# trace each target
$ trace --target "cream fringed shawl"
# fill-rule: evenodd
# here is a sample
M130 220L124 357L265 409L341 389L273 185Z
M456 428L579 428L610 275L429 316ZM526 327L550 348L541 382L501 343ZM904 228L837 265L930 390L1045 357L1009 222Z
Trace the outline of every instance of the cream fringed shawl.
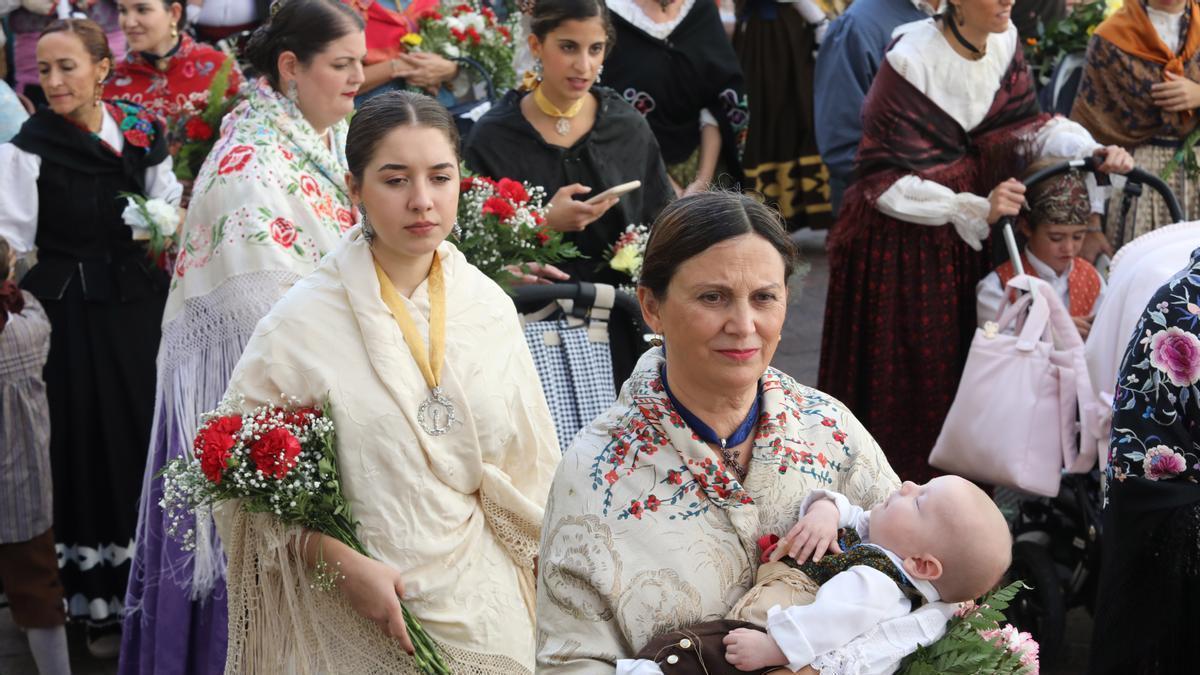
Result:
M813 488L835 489L863 508L872 507L898 486L898 480L875 441L841 404L771 368L762 379L762 411L744 487L720 464L718 455L697 439L669 403L661 384L662 350L654 348L642 357L615 405L575 439L555 474L542 535L538 592L538 673L612 673L616 659L630 658L655 635L702 621L722 618L753 583L757 564L756 541L764 533L784 534L795 523L800 503Z
M417 409L429 392L395 322L382 300L369 249L357 229L310 275L297 284L259 324L232 377L229 396L244 396L247 408L286 395L317 404L328 395L336 428L342 484L359 524L358 534L372 555L400 570L406 583L406 605L440 647L454 673L531 674L534 657L533 568L545 500L559 455L554 428L511 300L447 242L440 247L447 290L447 341L441 388L454 403L462 423L444 436L432 437L417 427ZM411 659L374 624L358 616L338 593L310 589L307 571L293 559L286 544L295 536L270 518L225 508L217 517L228 560L230 650L225 672L412 673ZM427 340L429 298L425 281L404 302Z

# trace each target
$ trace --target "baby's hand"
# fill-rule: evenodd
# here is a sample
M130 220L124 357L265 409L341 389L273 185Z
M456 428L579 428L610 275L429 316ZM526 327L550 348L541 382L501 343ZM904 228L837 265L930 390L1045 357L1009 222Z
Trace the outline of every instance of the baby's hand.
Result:
M767 633L747 628L738 628L727 634L723 639L726 650L725 659L740 671L755 671L774 666L783 666L788 664L788 660L776 643Z
M799 562L805 562L811 555L814 562L818 561L828 552L841 553L837 540L839 513L834 501L827 499L821 499L810 504L805 514L778 545L769 559L773 562L779 560L785 553Z

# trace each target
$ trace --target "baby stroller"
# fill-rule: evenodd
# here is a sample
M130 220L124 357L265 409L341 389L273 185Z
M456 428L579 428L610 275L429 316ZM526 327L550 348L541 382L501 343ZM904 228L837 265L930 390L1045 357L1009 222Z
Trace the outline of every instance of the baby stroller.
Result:
M1043 665L1051 665L1061 655L1068 611L1081 605L1093 611L1101 556L1101 480L1099 470L1093 467L1088 473L1063 474L1058 495L1052 498L1019 498L1011 525L1014 542L1009 580L1024 579L1033 589L1020 593L1008 610L1008 617L1013 624L1033 634L1040 644L1040 657ZM1174 221L1182 221L1182 212L1173 193L1161 179L1140 169L1135 169L1126 176L1126 189L1140 194L1143 185L1147 185L1162 195ZM1096 172L1096 161L1088 158L1050 167L1031 176L1023 182L1027 187L1073 170ZM1023 272L1010 218L1005 218L1001 225L1009 254L1019 274Z
M565 452L576 434L615 402L617 392L632 371L633 364L645 348L643 336L647 333L636 298L609 285L583 282L517 287L514 302L523 319L525 334L555 425L561 449Z

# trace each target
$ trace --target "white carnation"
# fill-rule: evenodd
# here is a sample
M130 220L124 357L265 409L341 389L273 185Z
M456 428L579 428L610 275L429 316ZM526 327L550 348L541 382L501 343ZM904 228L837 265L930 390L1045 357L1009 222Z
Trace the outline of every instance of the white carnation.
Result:
M133 198L127 198L127 204L122 213L123 222L132 228L145 230L149 230L149 223L147 223L141 208Z
M146 208L162 236L169 237L175 234L179 219L179 211L175 206L161 199L151 199L146 202Z

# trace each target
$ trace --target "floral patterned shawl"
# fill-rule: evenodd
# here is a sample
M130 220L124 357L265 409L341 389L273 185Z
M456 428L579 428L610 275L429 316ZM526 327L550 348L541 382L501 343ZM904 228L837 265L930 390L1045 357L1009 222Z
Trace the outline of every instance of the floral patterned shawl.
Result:
M771 368L762 377L762 406L748 476L743 486L710 448L698 440L672 406L663 389L660 373L664 360L661 349L652 349L643 356L616 404L576 438L555 475L542 532L538 594L539 673L610 672L617 659L630 657L657 634L706 620L722 618L753 582L757 564L756 539L767 532L782 535L795 523L801 502L814 487L837 490L865 509L877 504L899 484L877 443L840 403Z
M1200 559L1196 544L1200 536L1200 353L1200 249L1194 250L1186 266L1150 298L1130 342L1119 373L1114 406L1106 504L1103 514L1103 544L1090 673L1179 673L1192 670L1192 650L1178 648L1194 639L1197 623L1195 608L1200 601ZM1125 640L1103 639L1111 635L1139 635L1136 647Z
M180 241L180 249L165 310L159 357L157 407L139 521L139 542L162 540L163 516L154 499L162 484L154 478L164 462L187 452L202 413L215 407L256 324L295 282L312 271L356 221L343 180L347 170L344 151L347 123L340 122L329 130L329 146L303 118L296 107L260 79L250 95L223 119L221 135L199 173ZM194 559L156 562L139 554L134 567L150 576L172 577L197 597L204 597L224 573L219 548L202 534ZM196 531L206 532L210 529L202 512ZM170 568L158 574L154 564Z

